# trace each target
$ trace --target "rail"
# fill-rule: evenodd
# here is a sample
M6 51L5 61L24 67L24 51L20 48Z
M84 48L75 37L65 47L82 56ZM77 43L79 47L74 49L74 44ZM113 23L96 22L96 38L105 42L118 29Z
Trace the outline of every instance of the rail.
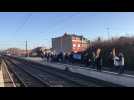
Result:
M48 75L52 77L52 75L55 79L59 79L72 84L75 84L71 86L74 86L76 85L77 87L81 86L88 87L105 87L110 86L115 87L119 87L122 85L119 85L111 83L96 79L91 77L87 77L82 75L66 71L57 69L55 68L50 68L49 66L45 66L41 64L34 62L20 59L12 57L9 59L9 57L6 57L6 59L10 60L10 61L16 63L17 65L17 63L22 66L26 66L27 65L27 70L30 69L28 70L32 70L36 73L37 71L43 74L44 72L46 75L47 76ZM41 77L43 78L40 78L42 81L44 77ZM38 72L36 75L38 76ZM25 70L26 70L26 69L22 68Z
M34 76L26 71L19 67L17 67L19 66L6 59L4 59L7 65L13 74L15 76L13 77L17 79L17 81L22 85L20 86L27 87L46 87L47 86L48 88L48 85L43 82L38 78Z

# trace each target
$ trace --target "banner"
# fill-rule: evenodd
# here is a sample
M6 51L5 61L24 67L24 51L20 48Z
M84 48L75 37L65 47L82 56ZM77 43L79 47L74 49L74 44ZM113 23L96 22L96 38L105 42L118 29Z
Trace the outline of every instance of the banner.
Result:
M81 54L73 54L73 58L76 60L81 60Z

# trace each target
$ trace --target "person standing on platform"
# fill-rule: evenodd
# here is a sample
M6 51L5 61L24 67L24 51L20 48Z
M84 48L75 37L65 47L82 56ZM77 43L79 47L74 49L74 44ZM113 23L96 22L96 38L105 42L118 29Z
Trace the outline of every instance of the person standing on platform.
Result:
M122 52L120 52L119 55L119 74L120 74L124 73L125 69L124 62L124 56Z
M94 46L92 46L91 50L92 54L91 59L93 68L95 68L96 64L96 52L94 51L96 51Z
M114 59L114 68L112 69L116 70L119 69L119 57L118 56L114 56L113 61Z
M96 55L97 53L96 58L96 63L97 71L101 71L102 67L102 60L101 49L99 48L98 47L97 51Z
M95 66L96 58L95 52L92 52L92 62L93 68Z
M113 58L113 70L117 70L119 67L119 58L116 54L116 49L114 48L112 52Z
M50 57L48 52L47 55L47 62L49 62L49 57Z
M65 59L65 63L68 63L68 58L69 60L68 53L65 53L64 59L65 57L64 61Z

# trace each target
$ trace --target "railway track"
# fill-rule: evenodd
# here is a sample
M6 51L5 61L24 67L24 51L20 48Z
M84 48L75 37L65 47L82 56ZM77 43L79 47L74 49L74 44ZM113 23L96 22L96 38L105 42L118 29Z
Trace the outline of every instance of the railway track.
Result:
M39 79L44 83L47 84L48 87L66 87L73 86L73 87L77 86L81 86L81 84L74 82L70 80L68 80L62 79L56 76L52 75L51 76L49 72L49 74L44 71L41 70L36 68L31 67L31 65L25 64L20 63L21 62L13 61L14 60L10 61L8 60L6 61L9 65L9 63L13 63L14 65L15 66L16 66L14 69L12 66L12 70L13 68L16 73L18 73L18 70L21 70L19 69L23 70L30 75L32 75L32 77L35 77ZM25 72L20 72L20 74L22 74ZM25 80L22 82L25 83L26 83ZM29 81L33 83L35 83L31 81L33 80ZM27 65L27 68L24 66ZM16 71L16 67L18 68ZM26 78L24 75L24 79ZM37 84L37 86L41 86L39 85ZM16 62L18 64L15 64ZM38 67L37 65L36 67ZM23 80L22 78L21 80ZM34 86L36 86L35 84ZM11 64L10 65L11 67ZM19 67L18 65L19 64Z
M51 68L48 66L44 66L44 65L29 61L20 59L5 57L4 56L5 61L7 64L12 70L12 71L16 73L16 76L20 78L24 85L25 83L28 88L32 83L32 86L41 86L46 85L44 86L55 87L108 87L106 86L114 87L118 87L119 85L114 84L106 82L89 77L88 77L78 74L66 71L57 69L55 68ZM33 77L40 81L39 83L43 83L42 85L40 84L35 84L33 85L34 81L32 80L34 79L29 79L29 75L30 76L32 77L30 78L34 78ZM26 83L30 83L31 82L32 82L29 86L29 84L27 85ZM30 80L27 82L26 79L28 79ZM25 73L23 76L22 78L22 74ZM27 75L24 75L26 74L27 72Z
M15 82L14 83L16 83L16 82L21 84L20 85L20 86L17 87L47 87L47 85L41 81L41 80L36 77L35 77L31 74L30 74L26 71L16 65L11 62L7 60L4 60L8 67L8 70L10 70L10 73L14 74L12 75Z

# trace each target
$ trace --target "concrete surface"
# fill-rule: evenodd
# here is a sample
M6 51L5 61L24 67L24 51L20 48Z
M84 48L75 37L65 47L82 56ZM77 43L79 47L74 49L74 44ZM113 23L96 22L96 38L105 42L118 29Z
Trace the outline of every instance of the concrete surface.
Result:
M4 82L2 70L0 68L0 87L4 87Z
M94 69L81 67L79 66L75 66L66 64L54 63L48 63L40 58L23 58L26 59L30 60L46 65L50 65L48 66L58 68L64 70L67 66L70 70L71 71L75 73L80 73L80 74L92 77L98 79L110 82L117 84L118 84L128 87L134 87L134 77L133 75L123 74L120 75L120 74L114 72L106 71L98 72Z

